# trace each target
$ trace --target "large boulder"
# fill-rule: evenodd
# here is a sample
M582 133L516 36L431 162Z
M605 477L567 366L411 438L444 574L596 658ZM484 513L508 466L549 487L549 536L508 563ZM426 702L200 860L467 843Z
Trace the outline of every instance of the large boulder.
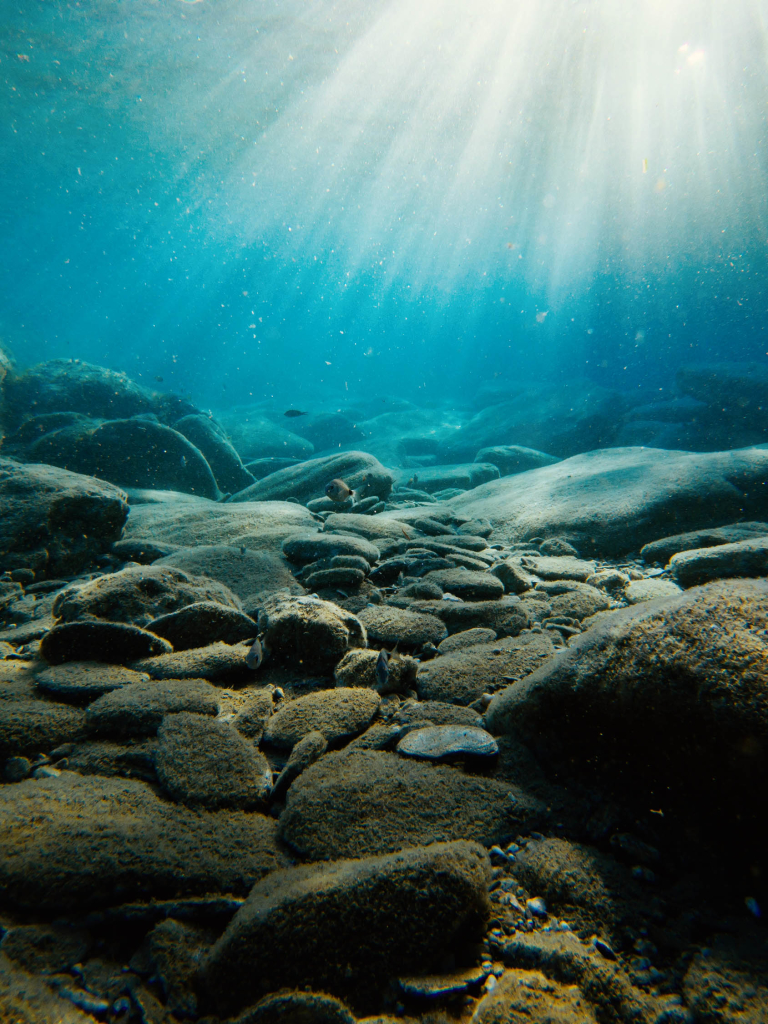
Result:
M184 435L152 418L138 418L102 421L84 418L46 433L19 451L26 461L46 463L114 482L126 487L151 488L166 488L217 500L220 493L211 469L202 453Z
M430 494L452 488L467 490L494 479L498 479L500 475L499 469L493 463L476 461L463 464L441 465L420 467L416 470L407 469L399 472L397 481L400 485L424 491Z
M497 445L481 449L476 455L474 461L478 463L485 463L495 465L498 469L501 476L507 476L553 464L559 460L555 457L548 454L518 445Z
M586 773L596 766L602 783L631 796L656 802L647 806L672 806L707 823L709 833L717 822L739 822L756 837L765 832L767 813L766 764L768 760L768 580L726 580L689 590L677 596L646 602L614 613L580 636L531 675L495 695L486 714L486 725L492 733L512 733L535 746L544 761Z
M276 844L276 825L269 817L240 811L210 812L188 809L158 798L152 787L143 782L62 772L57 778L33 779L0 788L0 896L4 906L39 912L82 911L132 900L218 893L245 895L257 880L286 863Z
M259 611L258 622L259 630L264 633L263 641L270 654L277 661L295 668L302 667L306 673L316 672L330 674L337 663L350 648L367 646L366 630L360 620L335 604L313 597L274 599Z
M695 453L642 448L624 448L592 451L543 468L485 484L448 502L450 508L469 516L489 518L494 526L494 539L509 543L537 537L567 537L585 556L626 554L661 536L720 525L742 517L759 518L768 513L768 489L762 485L768 473L768 450L753 448L723 452Z
M125 493L113 485L47 465L23 465L8 459L0 459L0 569L30 567L53 576L74 574L85 568L109 548L119 538L129 510Z
M184 416L174 424L174 429L183 435L202 453L209 465L220 489L224 492L236 492L254 483L254 478L246 469L239 455L218 424L211 418L202 414Z
M155 562L153 567L166 567L179 570L192 575L218 581L241 599L245 608L253 608L269 594L280 591L300 595L305 591L296 581L283 554L260 550L252 550L244 546L201 544L195 547L186 547Z
M306 985L351 997L363 1009L375 1008L388 981L399 974L433 970L447 956L481 937L490 912L487 891L491 871L486 852L476 844L460 841L401 851L387 856L295 867L279 871L257 885L202 964L203 984L210 1004L220 1013L231 1013L273 989Z
M253 408L236 409L222 414L218 418L226 430L233 445L244 461L270 457L282 457L306 459L312 456L314 448L311 442L282 426L276 424L264 416L262 412Z
M391 491L393 480L391 473L373 456L364 452L352 451L315 459L282 469L258 481L232 497L232 502L247 502L285 499L293 497L304 503L312 499L324 496L326 485L333 479L343 479L351 489L358 491L361 497L377 496L386 500Z

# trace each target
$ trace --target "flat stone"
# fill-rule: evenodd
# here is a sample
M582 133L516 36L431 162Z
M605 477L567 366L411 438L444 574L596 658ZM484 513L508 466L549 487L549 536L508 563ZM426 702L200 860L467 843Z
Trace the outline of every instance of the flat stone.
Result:
M0 700L0 760L13 756L34 755L48 752L60 744L74 739L85 731L85 713L80 709L50 701L25 698Z
M453 767L425 763L380 750L353 749L327 753L298 777L288 791L287 804L280 818L280 835L300 856L313 860L379 853L441 841L465 838L490 846L543 820L544 808L515 786L482 777L467 775Z
M404 996L421 1000L436 1001L463 994L480 985L490 973L488 967L482 965L439 974L401 977L397 981L398 987Z
M337 687L333 689L311 693L280 705L267 722L264 731L264 742L279 748L291 748L308 733L316 731L321 733L329 743L354 737L365 729L377 714L381 701L380 696L372 690L361 688Z
M457 602L445 600L435 601L413 602L412 609L416 612L424 612L437 617L445 624L448 633L453 634L477 627L490 628L499 636L515 636L530 625L530 619L525 605L515 596L506 596L499 600L471 602Z
M271 786L272 774L264 755L241 735L234 726L200 714L182 712L165 716L158 730L158 743L155 754L155 766L160 786L171 799L192 807L200 806L212 809L227 807L251 810L265 805Z
M426 726L407 733L397 744L396 750L401 755L434 762L446 761L461 757L480 758L491 758L498 754L498 744L485 730L478 728L444 725L446 726Z
M350 555L362 557L370 564L375 564L379 558L379 548L363 538L351 535L319 533L292 534L283 541L282 550L286 557L292 561L301 564L339 555Z
M579 559L569 555L541 555L535 556L525 555L520 558L522 567L529 572L546 580L574 580L583 582L595 573L596 567L595 562Z
M267 596L278 591L302 595L303 589L296 581L285 558L278 552L254 550L245 545L201 545L186 547L158 561L155 565L179 569L193 577L205 577L224 585L241 600L246 609L254 606Z
M583 583L578 589L549 597L552 616L565 616L580 620L587 618L596 613L610 608L611 600L605 592Z
M131 668L149 675L151 679L161 680L186 679L204 679L222 684L229 682L235 683L250 680L253 676L253 671L247 667L246 660L250 647L246 644L231 645L218 641L203 647L143 658L133 662Z
M256 636L258 629L256 622L244 613L234 608L211 601L205 601L192 604L151 621L147 627L151 632L168 640L176 651L202 647L219 641L231 645Z
M399 646L400 650L417 648L426 643L438 644L446 636L448 631L440 619L434 616L382 605L383 606L369 606L360 612L359 617L366 629L369 641L389 647Z
M105 693L129 684L148 680L148 676L126 667L97 662L69 662L64 664L50 667L36 673L35 678L37 689L59 701L76 704L81 703L89 703Z
M424 579L438 584L444 591L449 592L465 600L478 601L499 599L504 593L504 586L500 579L488 572L481 572L464 569L444 569L427 573Z
M167 641L138 627L124 623L91 620L59 624L44 634L40 643L40 656L51 665L59 665L69 661L101 661L113 664L124 664L170 652L173 648Z
M446 725L468 727L481 727L483 723L481 715L471 708L432 700L412 700L401 703L392 718L394 723L406 726L420 727L427 724L441 726Z
M751 577L768 575L768 536L715 546L684 551L671 556L669 567L677 582L685 588L709 582L713 580L732 577Z
M679 552L734 543L755 538L768 536L768 522L738 522L727 526L698 530L659 539L644 545L640 552L641 558L647 563L657 562L665 566L671 557Z
M229 810L225 812L194 811L159 798L150 786L140 781L82 776L64 771L58 777L25 781L13 786L0 787L0 891L4 906L45 913L77 912L132 900L223 893L245 895L258 879L286 863L276 844L275 821L262 815ZM30 830L34 830L35 842L29 843ZM84 849L95 855L83 856Z
M636 604L646 601L673 596L682 592L681 587L671 580L657 579L644 579L631 582L623 589L623 595L629 604Z
M497 638L494 630L482 627L476 627L452 635L442 640L438 646L438 651L442 654L452 653L482 643L492 643Z
M335 588L339 587L353 589L359 587L365 579L365 573L358 569L341 567L317 571L306 577L305 582L308 589L313 591L325 588Z
M475 457L475 461L493 464L497 467L502 476L508 476L556 463L560 460L553 456L527 447L516 445L501 445L482 448Z
M489 570L492 574L498 577L502 584L506 593L511 594L521 594L529 590L534 586L535 580L530 572L523 568L519 563L519 559L508 559L497 564Z
M150 735L156 732L166 714L185 711L206 715L218 714L220 696L219 691L204 680L193 680L169 680L132 683L104 695L89 705L86 712L88 729L97 732L111 734Z
M223 1015L254 1001L271 989L304 985L349 996L363 1012L376 1006L391 976L424 969L448 955L456 946L480 937L490 913L487 890L491 870L485 850L471 842L435 843L420 849L405 849L393 855L296 867L281 871L257 885L202 964L202 980L208 1003ZM334 957L326 955L329 929L334 936ZM260 971L249 969L255 955L259 957Z

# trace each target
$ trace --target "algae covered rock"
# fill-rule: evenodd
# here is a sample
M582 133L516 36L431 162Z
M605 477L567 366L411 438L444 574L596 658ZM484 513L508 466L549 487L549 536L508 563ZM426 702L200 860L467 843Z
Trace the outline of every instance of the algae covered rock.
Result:
M385 499L389 496L393 481L392 475L375 457L364 452L350 451L302 462L275 472L251 485L233 496L232 501L238 502L282 499L294 497L303 503L324 495L326 485L333 479L341 479L353 490L357 491L361 498L375 496Z
M238 597L247 609L252 608L270 594L276 592L303 594L303 589L295 580L286 561L279 553L261 550L252 550L248 545L200 544L192 547L185 547L159 560L155 565L180 570L194 577L203 577L217 581Z
M223 431L214 420L201 414L192 414L184 417L173 424L175 430L187 438L202 454L208 463L220 490L226 493L231 493L241 490L254 482L254 478L245 468L239 455Z
M208 1002L219 1013L230 1013L270 991L288 986L307 985L349 997L364 1007L376 1006L387 981L399 973L433 969L447 954L480 937L490 912L486 890L491 872L486 852L475 843L459 841L400 851L386 856L297 867L279 871L255 886L246 902L202 963L202 979ZM261 970L249 969L256 957Z
M392 648L398 645L399 649L412 650L426 643L437 644L447 636L447 629L437 617L388 606L378 606L370 605L361 611L359 617L365 627L370 641Z
M87 722L90 730L106 733L142 735L156 733L165 715L185 711L206 715L216 715L219 707L219 692L205 680L179 680L153 681L137 682L105 694L87 707Z
M46 632L40 643L40 656L51 665L58 665L71 661L102 661L113 664L127 664L142 658L148 658L170 652L172 648L166 640L136 626L120 622L87 619L83 621L68 622L58 625Z
M335 665L350 648L365 647L367 643L366 629L358 618L333 603L313 597L273 599L260 610L258 620L259 630L265 634L263 640L271 656L280 662L294 667L303 666L308 672L315 671L330 673Z
M377 714L381 699L378 694L368 689L339 687L308 694L282 704L267 722L264 731L264 742L279 748L291 748L305 736L312 732L320 732L328 742L351 738L364 730Z
M255 637L258 631L256 622L248 616L235 608L226 606L214 601L204 601L191 604L177 611L173 611L151 621L148 625L148 630L168 640L176 651L184 650L207 645L219 641L230 645L246 639Z

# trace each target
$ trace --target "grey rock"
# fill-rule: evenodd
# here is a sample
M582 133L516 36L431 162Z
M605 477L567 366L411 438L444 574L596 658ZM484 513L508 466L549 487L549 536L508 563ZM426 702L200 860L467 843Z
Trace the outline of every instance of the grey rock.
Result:
M363 731L377 715L381 700L378 694L366 688L337 687L330 690L322 690L282 703L266 723L263 742L278 748L289 749L311 732L320 732L329 743L351 738Z
M81 776L64 771L56 778L24 781L15 786L0 788L0 891L5 906L45 913L78 912L136 899L164 898L219 893L245 895L258 879L286 863L276 844L275 823L262 815L237 811L216 812L194 811L158 798L150 786L140 781ZM27 840L34 826L35 844ZM99 854L83 857L83 849Z
M152 620L147 627L149 631L168 640L176 651L185 650L210 644L220 641L231 645L256 636L258 629L256 622L244 613L230 606L226 606L214 601L204 601L195 603Z
M448 725L420 727L406 734L398 743L396 749L399 754L410 757L433 762L448 761L463 757L484 759L497 756L499 749L498 745L490 734L479 728Z
M49 665L59 665L69 661L103 661L112 664L124 664L170 652L171 646L168 642L141 628L124 623L94 620L87 620L57 625L46 633L40 643L40 655Z
M496 600L504 595L504 586L500 579L488 572L480 572L463 569L444 569L431 572L425 576L425 580L437 583L442 589L466 600L475 601Z
M529 572L546 580L573 580L583 582L596 572L596 562L576 558L571 555L541 555L537 556L523 555L520 559L522 567Z
M157 731L165 715L177 712L188 711L204 715L217 715L219 707L219 692L204 679L192 680L170 680L133 683L104 695L89 705L86 712L88 729L101 733L127 735L151 735Z
M375 564L379 558L379 548L362 538L343 534L307 533L292 535L286 538L282 545L282 549L287 558L299 564L311 562L324 558L347 555L363 557L369 564Z
M478 644L488 644L496 640L496 634L494 630L482 627L476 627L452 635L444 639L438 646L439 654L450 654Z
M510 558L495 565L489 571L500 579L506 594L519 595L529 590L534 586L535 580L531 572L523 568L519 558Z
M264 727L274 708L272 690L268 687L250 687L238 693L243 695L243 701L238 710L232 719L232 723L242 735L257 742L261 737Z
M307 576L304 581L307 588L312 591L324 588L336 588L340 587L354 589L361 585L365 578L365 573L359 569L344 567L336 567L314 572Z
M578 589L569 591L565 593L549 596L552 616L565 616L580 620L587 618L598 612L607 610L611 605L611 600L605 592L583 583Z
M644 545L640 552L640 556L647 563L657 562L665 566L671 557L679 552L734 543L755 538L768 536L768 522L739 522L730 525L708 529L704 529L662 538Z
M670 560L669 567L676 581L683 587L689 587L719 579L731 577L751 577L768 575L768 536L715 546L678 552Z
M126 667L97 662L69 662L64 664L50 667L35 674L35 682L38 690L56 700L74 704L91 702L105 693L129 684L148 680L148 676Z
M149 539L138 539L119 540L112 547L112 553L121 558L144 565L151 564L157 560L178 551L179 545L160 542Z
M419 468L415 474L409 470L400 471L399 482L403 484L410 479L414 481L414 486L431 494L450 488L471 489L491 480L498 479L500 475L499 470L492 462L470 462L461 464L438 465Z
M174 424L174 429L183 435L203 454L211 469L219 489L226 493L234 493L254 483L254 478L246 469L239 455L224 433L213 420L201 414L184 416Z
M555 457L536 450L518 445L500 445L481 449L475 457L475 462L494 464L499 470L501 476L508 476L553 464L560 460Z
M326 485L333 479L341 479L362 497L377 496L385 500L392 489L392 475L375 457L366 453L352 451L310 460L278 471L237 493L231 500L235 502L273 500L294 497L303 503L323 495Z
M133 662L132 666L135 670L147 673L151 679L164 680L202 678L220 683L248 681L254 675L245 662L250 649L247 644L239 644L231 645L218 641L204 647L143 658Z
M263 642L273 658L282 663L296 667L302 666L309 671L331 672L336 664L351 647L366 647L366 631L360 620L333 603L314 597L275 599L260 610L258 621L260 631L264 633Z
M219 1013L232 1011L264 995L266 977L270 988L304 985L348 995L364 1010L376 1006L390 977L405 972L429 968L461 943L479 938L490 912L486 889L490 875L487 853L475 843L455 842L402 851L394 855L297 867L282 871L256 887L203 964L202 974L209 1001ZM329 927L333 930L336 955L328 958L326 948ZM246 967L257 954L263 969L255 973Z
M127 495L111 484L47 465L23 465L8 459L0 459L0 569L26 567L46 571L50 576L67 575L81 571L109 549L119 537L128 514Z
M160 786L171 799L192 807L199 806L214 809L227 807L252 810L265 805L271 786L272 774L265 757L230 724L198 714L183 712L165 715L158 730L158 742L155 754L155 766Z
M646 601L669 597L681 593L681 588L671 580L665 579L644 579L631 582L624 588L623 595L629 604L635 604Z
M214 545L201 544L191 547L185 547L154 564L158 566L178 569L194 577L206 577L225 586L240 599L246 609L252 609L269 594L280 592L303 594L303 589L295 580L286 561L279 552L252 550L246 545L237 546L220 544Z
M445 600L412 602L412 611L426 613L437 617L444 623L448 633L452 634L479 627L492 629L500 636L515 636L530 625L529 615L524 604L515 595L500 599L477 602L458 602Z
M398 646L401 651L417 648L426 643L438 644L448 633L444 624L434 616L388 606L369 606L361 611L359 617L366 629L370 641L388 647Z

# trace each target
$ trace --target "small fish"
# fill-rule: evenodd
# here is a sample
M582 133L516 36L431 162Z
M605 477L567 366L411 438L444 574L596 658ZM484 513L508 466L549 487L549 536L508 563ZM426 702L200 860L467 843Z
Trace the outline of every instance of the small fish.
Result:
M333 479L325 486L325 494L331 501L339 503L346 502L350 497L354 501L356 497L356 493L341 479Z
M181 455L180 461L182 468L186 468L187 464L187 459L185 455Z
M249 669L254 670L258 669L264 660L265 653L264 648L258 636L253 642L246 657L246 665Z
M284 416L290 418L294 418L304 416L308 414L307 412L295 409L290 409L284 412Z
M389 665L390 655L386 650L382 649L379 653L376 663L375 670L375 675L378 688L383 689L386 687L389 680Z
M161 383L163 382L163 377L158 375L157 374L154 378L156 382Z

